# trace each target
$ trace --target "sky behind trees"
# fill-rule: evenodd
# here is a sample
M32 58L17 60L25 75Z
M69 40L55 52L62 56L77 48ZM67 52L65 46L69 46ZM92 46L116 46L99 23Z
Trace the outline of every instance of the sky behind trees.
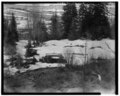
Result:
M17 12L15 13L20 12L19 15L21 12L21 15L25 13L27 10L31 10L32 6L34 4L36 4L39 10L39 11L43 11L47 14L45 15L52 15L52 12L57 11L59 16L60 15L63 13L63 5L64 7L65 3L43 3L39 4L33 3L33 4L29 4L25 3L27 4L5 4L4 7L4 14L7 15L8 15L10 11L14 11ZM115 8L115 7L114 3L110 3L108 6L108 8L110 12L110 13L114 14ZM76 5L77 9L79 6L78 2Z
M12 17L11 16L11 13L14 13L16 18L17 23L17 27L21 29L21 28L25 28L27 17L26 15L28 11L29 12L32 8L33 4L36 4L37 8L38 6L38 11L40 12L42 11L43 16L45 20L45 22L48 26L50 24L50 20L55 11L57 12L57 15L61 17L63 13L64 12L63 7L65 4L66 3L40 3L42 4L36 3L31 4L33 3L29 4L30 3L22 3L14 4L10 3L12 4L4 4L4 16L8 18ZM110 15L109 13L110 20L114 19L115 5L114 3L109 3L108 7L109 11ZM76 3L77 10L79 7L80 3Z

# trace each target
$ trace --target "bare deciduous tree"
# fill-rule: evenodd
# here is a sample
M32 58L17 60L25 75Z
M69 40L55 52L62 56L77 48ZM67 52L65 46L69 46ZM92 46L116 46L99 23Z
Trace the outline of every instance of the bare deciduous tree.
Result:
M37 4L33 4L32 7L32 8L29 12L27 16L28 19L27 20L28 29L32 29L33 30L29 31L30 38L30 42L32 40L37 42L38 44L43 42L45 39L45 35L47 35L46 32L47 31L44 21L43 14L43 10L40 9L40 5L38 6Z
M67 62L67 64L71 64L72 66L73 62L73 50L70 48L68 48L64 50L64 56Z

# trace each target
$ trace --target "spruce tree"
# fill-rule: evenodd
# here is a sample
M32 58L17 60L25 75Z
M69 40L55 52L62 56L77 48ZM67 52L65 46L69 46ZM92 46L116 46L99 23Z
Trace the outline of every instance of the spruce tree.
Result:
M92 9L94 21L93 22L93 26L94 28L91 32L94 38L92 39L100 39L110 37L110 27L107 15L106 13L107 9L106 4L108 3L94 3L93 5L93 9Z
M81 34L80 25L79 17L78 16L74 18L71 25L70 30L69 36L68 39L71 40L79 39Z
M9 25L7 37L7 43L11 45L15 45L15 42L19 41L18 40L17 26L16 23L15 18L13 13L12 12L12 17Z
M79 7L79 22L80 22L80 31L81 33L80 33L81 38L86 38L87 37L88 38L87 35L89 31L89 28L88 27L92 25L88 23L93 23L90 21L91 20L91 16L93 15L90 13L90 11L87 5L89 5L87 3L81 3ZM90 22L89 22L90 21Z
M62 20L59 20L57 26L58 24L57 29L58 35L58 39L62 39L62 38L64 34L64 26Z
M51 26L50 27L51 39L57 39L58 37L57 29L58 23L58 17L56 13L52 15L54 16L51 17Z
M83 37L88 38L88 36L92 37L90 38L94 40L95 39L99 39L97 40L104 38L110 37L110 27L107 15L106 12L107 14L107 9L106 4L108 3L101 3L97 2L99 3L91 3L89 4L87 3L79 5L81 6L79 10L79 14L81 22L81 26L82 30L81 28L82 35Z
M59 16L58 18L56 11L54 15L53 13L53 17L52 15L51 20L50 31L51 39L55 39L56 40L61 39L61 38L63 34L64 30L62 22L61 23Z
M63 37L64 38L68 38L69 32L70 34L70 29L72 22L73 19L75 19L73 18L77 16L77 11L75 3L67 3L63 8L64 12L62 16L63 23L64 27L64 32L65 30Z

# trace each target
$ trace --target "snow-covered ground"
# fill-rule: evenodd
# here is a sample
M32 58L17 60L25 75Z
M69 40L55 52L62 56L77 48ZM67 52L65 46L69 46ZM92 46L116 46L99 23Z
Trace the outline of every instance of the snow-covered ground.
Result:
M73 56L74 58L74 62L72 63L79 64L83 64L83 63L85 60L84 56L85 57L84 53L85 55L85 43L87 43L86 46L87 44L86 50L87 58L88 62L91 58L97 59L98 58L111 59L115 57L115 42L114 40L106 39L100 41L82 40L78 40L70 41L66 39L64 40L53 40L46 42L45 41L45 45L41 47L37 47L33 49L36 49L38 54L39 54L39 58L40 58L46 55L46 53L59 53L63 54L64 58L66 53L67 55L68 51L70 53L79 53L84 55L75 55Z
M87 45L86 49L87 59L88 63L91 58L97 59L98 58L110 59L115 58L115 41L113 40L108 39L104 39L100 41L82 40L78 40L70 41L66 39L63 40L53 40L45 42L45 43L42 47L38 47L32 48L36 50L37 50L38 56L35 56L35 57L39 62L39 59L46 55L46 54L51 53L58 53L63 55L66 60L71 55L72 57L72 53L74 53L77 55L73 55L73 64L81 65L84 64L85 60L85 54L84 56L85 52L85 45ZM34 65L29 65L31 66L27 69L22 69L19 71L23 72L27 70L32 70L40 68L53 67L64 67L64 65L56 64L51 64L38 62ZM17 42L17 51L24 59L25 52L26 54L26 50L25 46L27 45L28 41L26 40L19 40L21 41ZM8 57L9 56L4 56L4 63L5 61ZM10 68L8 69L14 70L14 68ZM79 55L80 54L82 55Z
M58 53L63 54L63 57L68 50L72 51L69 53L76 53L85 54L85 46L86 40L78 40L70 41L66 39L62 40L53 40L45 42L45 43L46 44L41 47L36 47L32 49L36 49L38 54L40 55L35 57L38 59L46 55L46 53ZM95 41L87 40L87 47L86 52L88 55L88 61L90 58L94 58L96 59L100 57L101 58L110 59L115 57L115 41L113 40L108 39L104 39L100 41ZM21 41L17 42L17 52L23 57L24 57L26 50L25 46L27 45L28 41L26 40L19 40ZM8 56L4 56L4 60L8 58ZM74 57L78 57L80 56L76 56ZM71 46L73 47L70 47Z
M48 53L59 53L63 55L65 58L66 52L67 54L69 50L69 53L76 53L85 54L85 47L85 43L87 43L86 45L87 45L86 49L87 59L88 61L92 58L98 59L97 58L111 59L115 57L115 41L110 39L104 39L100 41L83 40L78 40L70 41L66 39L62 40L52 40L45 42L45 43L42 47L38 47L32 48L38 51L36 52L40 55L35 57L38 59L39 59L44 56ZM28 41L24 40L20 40L17 44L17 52L22 56L24 57L26 50L25 46L27 45ZM78 59L83 61L85 60L82 60L85 55L74 55L74 59L80 58Z
M69 53L76 53L85 54L85 43L87 43L86 46L87 44L86 50L86 54L88 54L87 56L87 60L90 60L92 58L96 59L98 58L111 59L115 57L115 41L113 40L108 39L104 39L100 41L83 40L78 40L70 41L66 39L62 40L53 40L45 42L45 43L42 47L38 47L32 48L38 51L36 52L40 55L35 57L38 59L39 59L44 56L48 53L59 53L63 55L65 58L66 52L67 54L69 50ZM19 40L21 41L17 42L17 52L23 57L24 57L26 50L25 46L27 45L28 41L26 40ZM84 56L85 55L74 55L74 59L75 59L79 58L78 59L83 61L85 60L82 60Z
M25 72L29 70L33 70L41 68L45 68L58 67L65 67L65 65L64 64L52 63L48 63L50 64L38 62L34 65L30 65L30 67L29 68L25 68L17 69L16 67L12 67L10 66L6 68L4 68L4 72L7 74L9 74L13 75L18 71L21 73Z

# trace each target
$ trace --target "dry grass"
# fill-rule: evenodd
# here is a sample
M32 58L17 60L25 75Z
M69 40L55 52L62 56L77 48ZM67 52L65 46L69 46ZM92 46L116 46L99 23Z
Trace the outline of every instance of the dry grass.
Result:
M16 88L18 89L19 87L22 88L27 91L27 89L25 86L29 86L29 84L32 85L32 90L36 90L36 92L42 92L42 90L44 90L48 88L56 89L57 90L61 90L67 88L79 88L77 87L84 89L84 91L89 92L87 91L92 91L99 87L106 89L110 89L114 87L115 76L115 72L114 68L115 64L115 60L100 60L96 62L94 62L94 61L89 64L85 64L85 66L78 66L68 65L64 68L51 68L39 69L32 71L28 71L24 73L20 74L15 74L17 75L10 77L12 76L6 77L4 78L7 83L11 89ZM91 74L93 71L100 74L102 78L102 81L98 82L99 81L92 82L88 80L91 78ZM87 78L87 80L84 79ZM32 83L27 83L30 82ZM25 87L26 89L24 89Z

